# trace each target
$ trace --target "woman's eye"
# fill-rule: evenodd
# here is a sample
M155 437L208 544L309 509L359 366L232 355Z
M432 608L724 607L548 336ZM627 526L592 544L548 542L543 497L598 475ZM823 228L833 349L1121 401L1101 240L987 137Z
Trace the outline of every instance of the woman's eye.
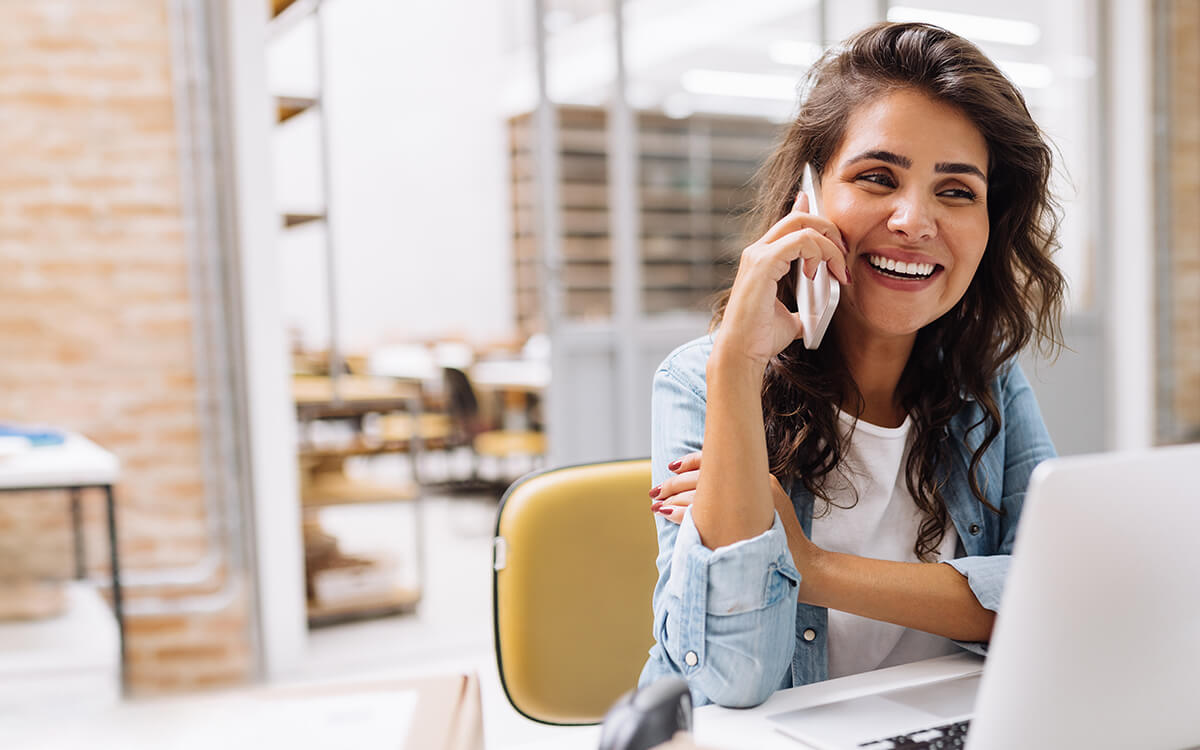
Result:
M883 173L868 173L859 176L857 179L866 181L886 187L892 188L896 187L895 181L889 174Z
M941 195L949 198L965 200L974 202L976 198L976 194L972 191L964 188L954 188L942 192Z

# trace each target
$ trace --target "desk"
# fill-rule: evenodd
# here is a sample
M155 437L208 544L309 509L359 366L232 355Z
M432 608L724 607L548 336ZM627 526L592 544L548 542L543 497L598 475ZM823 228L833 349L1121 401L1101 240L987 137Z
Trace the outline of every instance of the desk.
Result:
M765 718L770 715L868 694L884 689L895 688L964 675L978 670L983 661L981 657L964 652L775 692L763 705L748 709L729 709L716 706L706 706L696 709L694 717L694 738L697 745L705 750L804 750L805 745L779 732ZM599 726L579 727L578 732L569 738L561 735L555 738L553 747L569 750L593 750L599 742ZM551 745L538 742L527 745L521 750L550 750Z
M119 461L115 456L81 435L69 433L61 445L41 446L0 459L0 492L52 491L63 490L70 492L76 572L77 578L86 578L84 541L80 503L80 494L83 489L98 488L105 492L109 542L113 608L118 630L120 653L120 669L122 689L126 678L126 649L114 493L114 487L119 475Z
M271 747L292 750L322 750L345 747L366 750L484 750L478 681L473 675L454 674L399 680L257 687L189 696L129 700L106 710L76 712L49 705L43 713L14 717L0 732L5 747L92 748L130 750L216 750L264 750Z

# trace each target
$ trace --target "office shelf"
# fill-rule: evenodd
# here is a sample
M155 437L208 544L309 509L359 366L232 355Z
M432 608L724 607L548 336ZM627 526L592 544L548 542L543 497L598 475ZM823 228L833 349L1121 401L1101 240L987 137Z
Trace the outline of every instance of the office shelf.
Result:
M307 611L308 623L310 627L320 627L360 619L410 613L415 610L421 598L421 592L415 588L395 587L389 591L348 598L335 604L309 603Z
M289 213L282 214L282 224L284 228L290 228L301 225L319 221L323 221L325 217L323 213Z
M412 501L419 497L420 491L415 483L394 484L385 484L350 478L342 472L318 472L301 483L301 500L304 510L339 505L367 503Z
M675 120L652 112L636 113L642 306L647 313L708 309L716 293L728 283L745 237L741 218L752 203L752 178L778 138L778 126L758 119L699 115ZM562 231L560 241L564 313L571 318L607 318L612 310L606 114L601 108L564 107L558 110L559 203ZM538 255L537 193L532 115L514 116L509 123L513 210L513 256L518 324L525 335L539 331L542 323L539 288L541 259Z
M422 413L423 393L419 383L347 373L335 381L325 375L293 375L292 390L302 441L298 449L300 501L306 519L305 536L310 625L412 610L419 599L423 573L423 558L420 539L423 496L417 473L419 453L425 448L445 448L450 429L446 415ZM336 540L319 530L318 512L336 506L399 502L413 504L414 535L412 541L416 586L398 587L381 578L377 569L356 579L347 568L369 566L373 561L350 558L338 554ZM399 453L410 458L413 480L380 482L347 474L346 461L355 458L366 458ZM335 607L314 598L315 578L339 566L354 596L338 597ZM351 425L347 438L334 444L313 444L311 423L333 420ZM353 588L355 582L369 581L373 587L366 597L358 596ZM368 421L373 425L368 435Z
M298 0L271 0L270 8L272 17L277 17L294 4Z
M310 97L284 96L280 96L276 98L277 123L283 123L290 119L307 111L318 104L318 99Z

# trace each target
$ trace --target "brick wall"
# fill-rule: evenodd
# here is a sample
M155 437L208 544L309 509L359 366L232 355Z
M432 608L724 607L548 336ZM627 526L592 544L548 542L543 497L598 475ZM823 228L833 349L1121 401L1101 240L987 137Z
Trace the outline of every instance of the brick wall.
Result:
M1170 300L1169 324L1170 338L1169 366L1171 371L1172 392L1168 396L1172 413L1173 433L1162 437L1172 440L1200 440L1200 4L1192 0L1170 0L1166 6L1171 16L1169 73L1170 89L1169 130L1171 219L1169 244Z
M123 569L160 569L195 562L208 550L187 265L172 91L166 0L6 0L0 4L0 324L0 420L43 422L78 430L119 455L123 469L118 495ZM244 594L222 612L132 619L128 630L132 685L141 692L240 682L251 672ZM44 494L0 497L0 577L66 577L72 564L66 497ZM107 550L100 497L87 501L89 568L106 571ZM171 598L197 593L174 588L154 593ZM205 583L202 591L220 587L220 579Z

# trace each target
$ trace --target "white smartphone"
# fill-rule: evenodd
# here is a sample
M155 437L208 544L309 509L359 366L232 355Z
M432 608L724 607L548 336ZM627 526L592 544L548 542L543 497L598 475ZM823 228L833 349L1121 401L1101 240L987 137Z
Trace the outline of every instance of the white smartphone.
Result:
M803 325L802 337L806 348L811 349L818 348L830 323L840 297L840 284L829 271L826 260L820 261L812 280L805 275L803 258L797 265L795 282L797 306ZM808 197L809 213L823 217L819 193L819 184L815 173L810 164L805 164L801 188Z

